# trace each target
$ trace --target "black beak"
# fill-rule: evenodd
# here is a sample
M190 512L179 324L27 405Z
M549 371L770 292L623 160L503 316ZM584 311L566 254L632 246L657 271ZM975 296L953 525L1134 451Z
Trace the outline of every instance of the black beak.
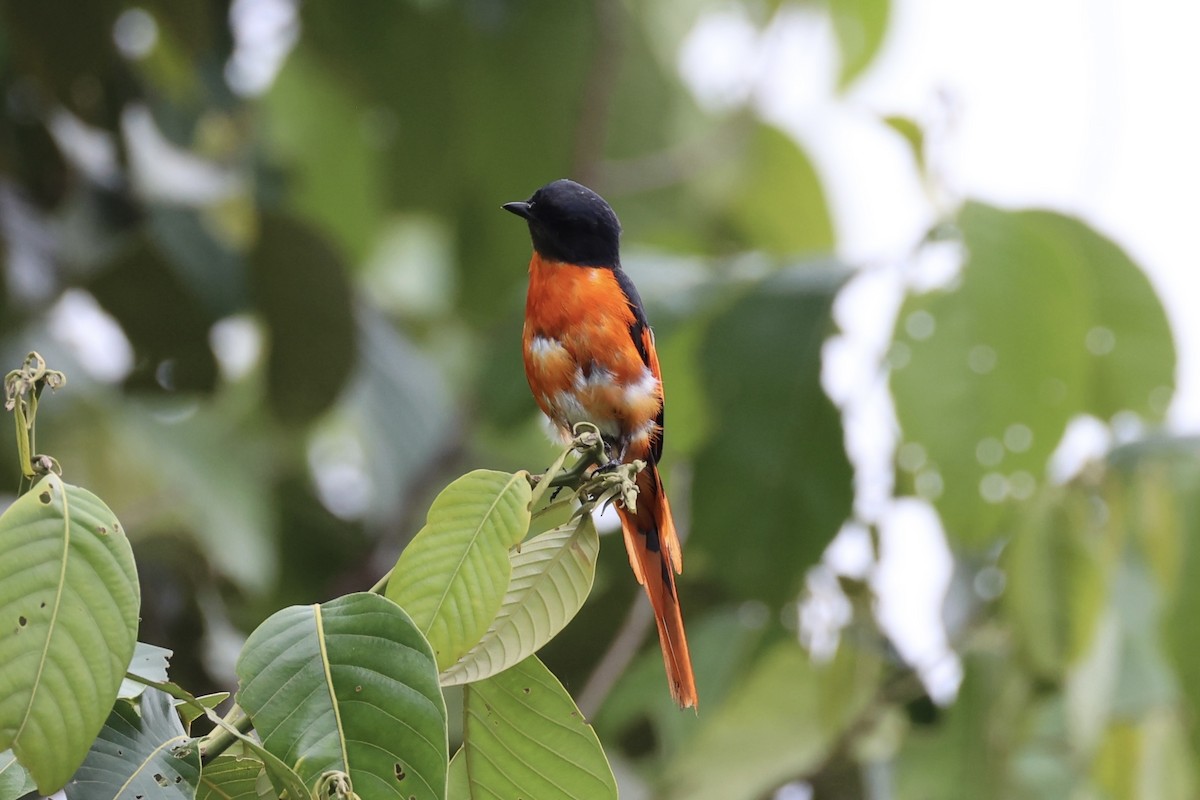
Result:
M526 201L515 201L502 205L503 209L526 219L530 219L530 203Z

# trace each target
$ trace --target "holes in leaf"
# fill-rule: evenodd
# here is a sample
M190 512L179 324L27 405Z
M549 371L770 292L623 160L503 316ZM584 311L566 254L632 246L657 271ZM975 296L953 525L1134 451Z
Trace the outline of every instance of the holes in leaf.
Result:
M99 526L97 531L100 536L106 536L108 532L107 528L104 526Z
M18 616L18 625L23 628L28 624L28 619L24 615Z
M44 491L39 494L39 500L44 504L49 504L51 501L51 495L49 491Z
M406 773L403 766L399 761L394 764L394 773L397 781L403 781L406 777Z
M166 778L160 773L154 773L153 778L157 784L163 787L167 787L169 784Z

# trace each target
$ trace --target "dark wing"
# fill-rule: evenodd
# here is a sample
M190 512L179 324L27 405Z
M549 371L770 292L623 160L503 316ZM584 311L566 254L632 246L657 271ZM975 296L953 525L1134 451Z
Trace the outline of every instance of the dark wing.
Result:
M626 273L618 267L614 267L613 271L618 284L624 295L634 318L629 327L630 336L643 362L661 383L661 373L654 343L653 333L649 325L641 299L635 286ZM658 435L651 438L651 454L654 464L661 460L665 430L665 400L660 406L656 420L658 427Z

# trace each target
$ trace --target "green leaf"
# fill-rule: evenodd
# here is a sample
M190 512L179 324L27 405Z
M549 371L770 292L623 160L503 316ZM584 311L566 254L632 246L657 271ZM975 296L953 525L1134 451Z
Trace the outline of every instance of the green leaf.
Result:
M19 798L25 795L36 791L36 786L26 770L19 764L11 750L0 751L0 798Z
M582 606L592 586L599 543L598 536L590 514L583 514L571 522L521 543L520 550L510 553L512 572L511 581L499 613L481 640L456 663L441 674L442 685L454 685L481 680L508 669L534 653L566 626Z
M271 335L267 369L268 400L273 411L285 422L298 424L310 421L334 402L351 372L357 352L350 282L342 260L326 241L306 225L284 216L266 215L260 222L260 236L251 256L251 292L254 304L262 315Z
M193 798L200 778L201 765L198 746L184 732L169 695L150 687L139 700L140 715L131 703L121 700L117 702L87 757L66 788L67 800L136 800L140 798Z
M712 321L702 347L702 382L709 399L713 432L696 459L693 495L693 532L685 562L692 577L710 576L739 597L757 597L777 606L798 593L806 570L817 562L852 510L852 472L845 450L840 414L820 386L822 344L833 328L829 311L842 274L810 269L768 281ZM737 535L738 558L729 558L730 537Z
M169 660L173 653L168 649L138 641L135 645L134 653L126 672L127 672L149 681L164 682L168 680L168 670ZM123 677L118 694L120 698L131 699L138 698L144 691L147 685Z
M875 655L843 643L833 661L817 665L796 641L787 641L769 650L736 688L726 702L702 720L704 727L668 767L663 783L664 797L694 800L755 800L793 777L804 776L820 764L874 696L882 673L882 663Z
M318 606L295 606L276 613L251 634L236 665L240 684L236 702L250 715L266 749L288 763L295 764L300 777L311 789L327 770L346 772L363 797L443 798L447 766L446 713L430 648L406 614L385 597L358 592Z
M0 748L11 748L45 795L62 787L82 761L108 715L134 651L141 595L129 542L111 510L91 492L65 484L54 474L44 477L0 516L0 631Z
M464 690L465 698L463 752L471 798L537 798L541 800L600 800L617 797L616 782L597 737L559 681L533 656L489 679L468 685Z
M977 545L990 541L1004 510L1004 499L1030 497L1070 418L1083 412L1105 416L1126 408L1152 419L1160 419L1173 387L1174 347L1163 311L1145 275L1114 245L1077 220L1044 211L1008 212L968 203L959 220L968 256L955 289L907 298L896 326L891 384L904 439L925 456L914 482L936 505L951 539Z
M452 482L433 502L425 525L400 555L387 586L387 597L405 609L435 650L439 670L451 666L480 640L498 613L509 586L511 571L508 551L522 541L529 528L531 491L527 474L476 470Z
M264 764L257 759L223 754L204 765L197 791L195 796L196 800L258 800L257 783L264 770Z
M747 159L739 185L728 193L729 210L746 246L781 255L791 255L828 252L835 243L833 227L819 175L807 155L790 135L775 127L760 124L745 146Z
M447 793L447 800L471 800L471 791L464 750L461 746L450 761L448 770Z
M829 0L831 18L841 54L841 66L838 83L838 88L844 90L864 72L879 51L888 28L891 0Z
M190 701L181 701L177 699L176 706L179 714L185 726L190 730L191 723L200 717L205 715L205 710L213 710L231 696L229 692L222 691L203 695L194 698L195 702L199 704L199 708Z

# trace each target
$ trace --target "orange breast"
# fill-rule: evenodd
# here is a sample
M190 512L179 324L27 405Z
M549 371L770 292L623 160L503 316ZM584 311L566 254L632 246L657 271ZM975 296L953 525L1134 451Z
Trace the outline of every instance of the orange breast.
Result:
M629 331L636 318L611 269L575 266L545 260L536 254L531 261L523 342L526 375L538 405L566 433L578 421L591 421L606 435L626 443L652 435L663 398L658 373L644 363Z

